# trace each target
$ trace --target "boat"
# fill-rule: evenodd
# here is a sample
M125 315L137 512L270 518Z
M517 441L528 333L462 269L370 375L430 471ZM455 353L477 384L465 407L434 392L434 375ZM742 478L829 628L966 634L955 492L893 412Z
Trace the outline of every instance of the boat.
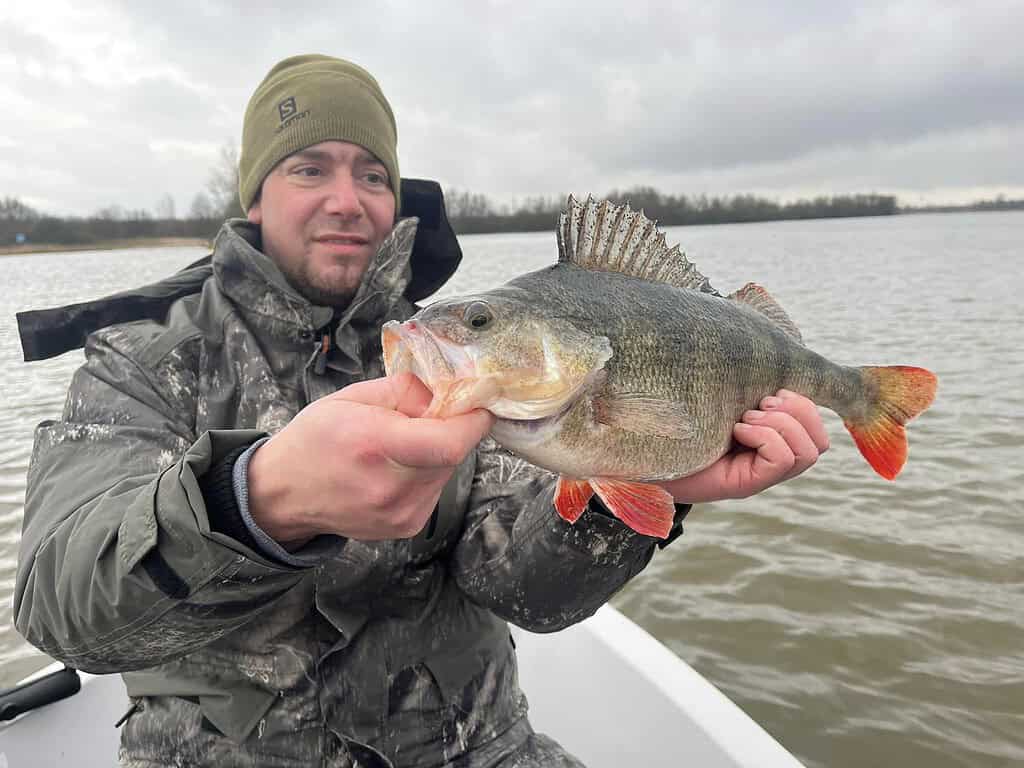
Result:
M610 605L603 606L593 617L560 632L540 635L512 629L519 659L520 685L530 701L530 719L535 729L551 735L591 768L642 766L649 768L802 768L802 763L720 691L676 655ZM130 707L120 675L89 675L54 664L29 678L0 698L0 745L0 768L108 767L114 763L120 734L114 725ZM32 707L62 687L66 697L48 704Z

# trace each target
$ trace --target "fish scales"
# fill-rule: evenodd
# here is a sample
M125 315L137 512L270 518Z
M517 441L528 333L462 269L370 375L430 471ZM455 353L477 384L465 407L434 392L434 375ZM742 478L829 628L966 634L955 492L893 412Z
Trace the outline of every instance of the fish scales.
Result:
M882 476L892 480L906 461L907 444L903 425L930 405L936 390L936 376L924 369L907 366L846 366L835 364L804 345L795 324L765 290L752 282L729 296L721 296L676 247L669 249L653 223L628 207L590 201L582 205L571 198L558 227L559 263L480 294L443 300L422 310L407 322L386 324L382 338L388 374L411 371L432 390L433 400L425 415L445 417L483 406L498 417L491 434L503 445L534 463L560 474L554 507L568 522L576 521L594 492L614 514L640 533L667 536L673 516L672 496L652 483L686 476L712 464L731 448L734 425L766 396L785 387L838 412L867 461Z
M784 387L800 391L826 405L838 395L834 382L857 373L831 363L785 335L760 314L725 299L615 274L594 272L565 264L514 279L509 285L528 293L537 304L554 307L591 327L603 329L615 353L605 366L606 380L594 395L640 392L682 404L693 425L693 432L679 439L658 438L598 423L592 417L592 400L580 400L555 442L516 450L528 460L545 466L556 462L558 457L577 456L570 469L580 477L595 475L644 479L667 479L695 472L717 459L730 445L733 424L766 394Z

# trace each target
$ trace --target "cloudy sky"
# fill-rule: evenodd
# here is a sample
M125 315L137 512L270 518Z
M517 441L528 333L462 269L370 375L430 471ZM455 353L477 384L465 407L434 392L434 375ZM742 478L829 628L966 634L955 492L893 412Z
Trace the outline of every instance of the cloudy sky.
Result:
M1024 198L1024 0L751 3L743 2L586 3L513 1L432 2L291 0L282 4L212 0L6 0L0 8L0 197L12 195L47 212L86 215L108 205L151 209L168 193L182 214L203 187L224 143L238 140L244 106L259 80L277 60L296 53L319 52L350 58L374 73L391 101L399 123L399 152L403 175L436 178L447 186L484 193L496 202L513 203L528 195L597 194L640 184L686 195L756 193L782 200L819 194L865 192L896 193L904 203L959 202L1002 194Z

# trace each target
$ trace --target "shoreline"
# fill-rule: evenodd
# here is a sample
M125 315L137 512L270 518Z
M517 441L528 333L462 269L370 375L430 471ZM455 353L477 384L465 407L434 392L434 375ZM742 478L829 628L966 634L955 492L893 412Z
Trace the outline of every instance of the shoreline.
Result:
M8 244L0 245L0 257L14 255L41 253L89 251L146 248L181 247L193 246L212 250L213 238L199 237L137 237L129 238L102 240L91 243L63 244L51 243L32 243L20 245ZM714 226L734 224L752 224L793 221L801 222L855 218L893 217L928 214L1010 212L1022 212L1024 208L1015 206L998 208L942 207L904 208L888 214L869 213L846 216L773 217L744 220L698 221L676 224L668 220L658 221L661 227L679 226ZM521 234L550 231L552 226L536 227L519 227L505 228L488 226L478 230L470 225L461 231L456 227L456 236L502 234Z
M45 243L34 243L18 245L0 245L0 256L6 256L39 253L126 249L154 247L170 247L193 246L205 248L211 248L211 240L203 237L167 237L145 238L131 238L104 240L91 243L65 244Z

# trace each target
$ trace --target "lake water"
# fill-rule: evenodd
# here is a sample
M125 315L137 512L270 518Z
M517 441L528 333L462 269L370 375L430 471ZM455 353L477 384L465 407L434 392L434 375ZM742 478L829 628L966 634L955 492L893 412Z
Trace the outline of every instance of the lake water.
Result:
M1024 765L1024 363L1024 212L932 215L668 229L718 289L727 293L751 279L766 285L801 328L807 345L842 364L917 364L937 372L940 390L934 407L910 425L910 459L896 483L882 480L863 462L838 418L826 411L833 447L806 475L749 500L698 506L688 520L685 536L666 550L614 600L616 605L711 680L808 765L857 768L872 766L971 767ZM0 257L0 450L0 685L9 685L47 662L12 630L10 604L33 427L38 421L59 416L68 379L81 359L80 351L41 363L21 364L14 311L88 299L160 278L202 255L194 248ZM552 233L464 237L465 266L438 297L490 286L555 259Z

